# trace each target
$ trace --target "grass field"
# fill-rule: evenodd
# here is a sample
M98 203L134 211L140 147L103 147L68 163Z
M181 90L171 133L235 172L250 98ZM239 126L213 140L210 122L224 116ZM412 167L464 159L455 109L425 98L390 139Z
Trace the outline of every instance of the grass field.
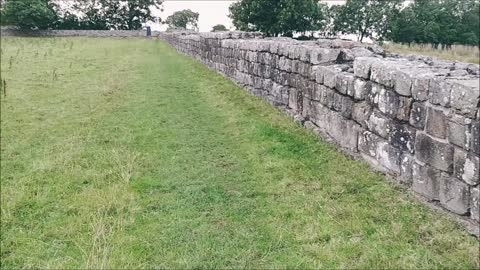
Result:
M447 49L435 48L430 44L412 44L409 46L404 44L392 43L387 43L383 45L386 50L397 53L404 54L408 55L409 54L429 56L434 58L452 61L456 61L469 63L480 64L480 48L477 46L453 45Z
M1 79L6 81L6 93L1 102L1 268L243 268L462 268L479 268L479 242L465 233L455 223L423 206L375 173L371 173L365 164L349 159L260 100L250 96L233 84L188 58L180 55L160 41L139 39L35 38L4 38L2 42Z

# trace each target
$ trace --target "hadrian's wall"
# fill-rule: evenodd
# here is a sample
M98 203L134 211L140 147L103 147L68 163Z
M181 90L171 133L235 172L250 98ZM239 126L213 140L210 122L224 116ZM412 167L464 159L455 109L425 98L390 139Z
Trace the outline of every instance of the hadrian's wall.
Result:
M146 37L146 30L29 30L20 30L9 28L0 28L0 36L9 36L32 37ZM156 37L160 33L152 30L152 36Z
M371 165L403 183L427 200L475 224L479 224L480 117L479 65L440 61L421 57L388 55L379 47L338 40L298 41L286 38L264 38L256 33L226 32L222 33L161 33L159 37L178 50L197 59L209 67L223 74L255 95L290 114L305 127L332 141L353 155L361 157Z

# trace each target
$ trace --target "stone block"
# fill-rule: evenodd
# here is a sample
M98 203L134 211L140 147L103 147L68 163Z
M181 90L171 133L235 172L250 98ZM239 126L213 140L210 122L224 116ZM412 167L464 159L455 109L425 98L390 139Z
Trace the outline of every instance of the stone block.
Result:
M354 78L353 74L347 73L341 72L343 73L337 73L336 78L336 82L335 89L339 92L346 95L348 93L353 93L354 91L354 82L355 78Z
M356 121L358 123L363 127L367 127L367 123L369 118L372 111L371 107L367 102L363 101L363 102L354 103L353 105L352 114L352 119Z
M394 89L397 94L404 96L411 96L412 94L413 77L414 71L410 70L409 71L405 70L397 70L394 75Z
M355 76L360 77L366 79L370 79L371 70L372 64L377 63L380 61L378 58L368 57L360 57L356 58L353 65L354 73Z
M448 128L447 123L448 111L444 109L439 108L427 107L427 111L426 128L425 127L426 132L430 135L438 138L445 139L447 135L447 132Z
M399 108L395 116L398 119L404 121L408 121L410 116L410 112L412 105L413 100L411 98L402 96L400 96L398 97L399 103Z
M449 142L462 148L468 150L470 149L471 137L472 139L471 128L472 120L461 115L453 114L448 120L448 138Z
M398 95L392 91L387 89L383 86L377 83L372 83L371 91L367 94L366 98L370 103L378 108L381 112L390 117L395 117L399 111L400 107L400 101Z
M477 185L480 181L480 173L479 175L480 167L480 157L471 153L469 153L456 147L454 155L454 175L459 179L470 185Z
M314 47L310 50L310 63L314 65L320 64L333 63L336 61L340 52L338 49L331 49Z
M471 217L473 220L480 221L480 187L478 186L470 189L470 199L471 197L470 205L470 209Z
M279 60L278 65L278 69L288 72L292 72L292 60L286 57L281 57Z
M426 111L425 104L422 102L413 102L409 120L410 125L417 128L418 129L423 130L425 125L426 115Z
M371 87L372 85L370 81L364 81L366 80L356 78L354 82L354 95L353 95L356 100L364 100L367 94L371 91Z
M325 67L321 70L323 70L323 84L328 87L333 89L336 85L336 76L338 72L335 68L331 67Z
M290 88L289 91L289 101L288 106L294 111L300 113L303 111L303 96L302 92L295 88Z
M425 134L421 133L416 133L415 152L415 156L420 162L428 164L440 170L448 172L453 172L453 146L449 144L435 139Z
M370 164L380 170L385 171L399 175L401 171L401 151L393 147L389 143L373 133L368 131L364 131L359 135L358 148L359 150Z
M452 107L456 109L458 113L466 115L470 117L475 117L480 98L480 92L479 79L477 78L475 79L467 80L451 79L447 81L451 84L451 95L450 99Z
M430 75L425 74L417 76L413 79L411 91L414 99L420 101L424 101L428 99L429 91L429 87L430 81L433 76L434 75Z
M276 83L273 83L272 86L270 93L274 98L276 102L277 102L283 105L288 105L289 93L289 88Z
M390 130L393 125L393 120L389 118L386 117L376 109L374 109L370 115L367 122L366 122L368 129L369 130L386 139L388 138Z
M404 151L408 153L413 154L415 149L414 149L416 133L416 129L413 128L408 125L395 122L390 122L388 130L388 140L391 145Z
M439 191L441 172L425 164L420 164L416 162L413 162L412 169L412 188L416 193L420 194L430 201L439 201Z
M447 209L457 214L464 215L469 212L469 205L470 201L469 187L464 183L454 178L448 177L445 173L440 178L440 184L439 193L440 203Z
M445 107L450 107L450 103L451 91L452 85L448 84L444 77L441 77L437 76L430 80L429 87L429 100L432 104L436 104L441 105Z
M470 140L470 148L474 153L479 154L480 154L480 121L472 121L471 128L471 138L470 138L466 140Z
M393 88L395 84L395 79L397 71L394 64L387 62L383 61L379 61L372 64L371 69L371 74L370 79L375 82L388 87Z
M410 154L403 152L400 161L400 174L399 181L409 186L411 185L412 179L412 173L414 161L414 157Z

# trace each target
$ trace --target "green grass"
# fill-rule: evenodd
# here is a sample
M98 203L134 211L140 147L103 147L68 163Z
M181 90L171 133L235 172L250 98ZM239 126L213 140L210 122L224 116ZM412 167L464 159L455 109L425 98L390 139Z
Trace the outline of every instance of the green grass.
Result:
M1 102L1 264L5 268L320 268L479 268L478 241L464 232L457 224L419 204L412 197L369 170L365 164L351 160L294 123L283 114L187 57L180 55L160 41L139 39L101 39L71 38L59 39L3 38L2 43L2 79L6 80L6 95Z
M443 60L464 62L467 63L480 64L480 47L476 46L460 45L452 45L451 48L442 49L440 48L434 48L432 44L413 44L409 45L396 43L386 43L382 46L388 51L406 55L410 54L428 56Z

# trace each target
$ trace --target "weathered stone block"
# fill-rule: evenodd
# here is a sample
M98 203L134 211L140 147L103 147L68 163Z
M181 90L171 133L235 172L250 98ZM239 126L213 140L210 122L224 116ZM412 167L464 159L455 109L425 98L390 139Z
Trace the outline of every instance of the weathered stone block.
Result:
M414 162L412 168L412 189L416 192L422 195L426 198L431 201L439 201L439 191L441 172L427 165L422 165Z
M336 76L338 72L335 68L331 67L325 67L321 70L323 70L323 84L328 87L333 89L336 85Z
M367 102L363 101L363 102L354 103L353 105L352 114L352 119L356 121L358 123L363 127L367 127L367 123L369 118L372 111L371 107Z
M446 208L451 211L457 214L463 215L469 213L469 201L470 197L468 185L454 178L451 178L444 174L440 178L440 183L439 196L441 204Z
M465 182L470 185L477 185L480 181L480 173L479 175L480 167L480 157L462 150L456 147L454 155L454 175L459 179Z
M275 101L283 105L288 105L289 93L289 88L276 83L273 83L272 88L270 92L271 94L275 99Z
M372 85L370 81L366 81L361 79L356 78L354 82L354 95L353 95L356 100L364 100L366 96L371 90Z
M290 88L289 91L289 101L288 106L294 111L300 113L303 111L303 105L302 107L303 101L303 96L301 91L299 91L295 88Z
M478 186L474 188L471 188L470 193L471 200L470 203L470 209L471 217L473 220L480 221L480 187Z
M411 96L412 92L413 79L412 72L413 71L409 72L405 70L397 70L394 75L395 79L394 80L394 90L399 94L405 96Z
M371 57L359 57L355 59L353 66L355 76L360 77L366 79L370 79L371 70L372 64L377 63L381 60Z
M471 144L470 149L475 153L480 154L480 121L472 121L471 128L471 139L466 138L468 139L466 140L470 140Z
M399 175L401 171L401 156L402 154L400 150L392 146L386 141L382 139L378 136L368 131L364 131L359 137L358 146L359 151L363 153L367 156L367 161L372 165L378 169L392 173Z
M471 145L470 144L472 136L471 131L471 126L472 120L456 114L453 114L448 121L448 136L449 142L455 145L459 146L464 149L469 150Z
M441 105L445 107L450 107L451 85L447 83L444 77L439 77L437 76L430 80L429 87L429 101L433 104L437 104Z
M450 99L451 101L451 106L456 109L458 113L466 115L470 117L475 117L480 97L480 93L479 78L469 80L455 80L451 79L447 81L451 84L451 95Z
M367 99L371 104L376 106L381 112L390 117L395 118L400 109L400 103L399 96L391 90L387 90L384 86L376 83L372 83L371 91L367 94Z
M428 134L438 138L445 139L447 135L447 119L448 113L445 109L429 107L427 109L426 131Z
M333 63L335 62L340 52L340 51L336 49L318 48L319 47L310 49L310 63L316 65L318 64Z
M355 92L353 91L354 85L354 80L355 80L353 75L349 73L345 73L341 72L343 73L337 73L336 78L336 82L335 89L341 93L344 94L351 93Z
M352 121L347 120L338 113L334 112L330 112L330 117L326 118L329 120L326 124L327 129L327 133L341 146L355 152L357 151L358 133L360 128L357 124Z
M411 98L402 96L400 96L398 97L399 101L399 108L395 116L398 119L403 121L407 121L409 120L410 112L413 100Z
M410 124L418 129L423 130L425 125L426 115L426 111L425 104L422 102L414 102L412 106L409 122Z
M409 186L411 185L412 179L412 173L414 161L414 157L410 154L403 152L400 161L400 175L399 180L403 183Z
M424 75L419 75L414 78L413 81L411 90L413 98L416 100L420 101L424 101L428 99L429 92L429 88L430 80L433 76L433 75L422 74Z
M421 133L416 133L415 153L415 157L420 161L428 164L440 170L448 172L453 172L453 146L447 143L442 142L435 139L425 134Z
M324 87L320 97L320 103L327 107L331 109L333 109L333 105L334 101L335 92L334 90L327 87Z
M395 147L412 154L414 153L414 146L415 142L416 130L408 125L404 124L400 124L395 122L390 122L388 130L388 139L389 143Z
M371 74L370 79L373 81L383 85L391 88L394 87L397 70L393 64L387 63L383 61L379 61L372 64L371 69Z

